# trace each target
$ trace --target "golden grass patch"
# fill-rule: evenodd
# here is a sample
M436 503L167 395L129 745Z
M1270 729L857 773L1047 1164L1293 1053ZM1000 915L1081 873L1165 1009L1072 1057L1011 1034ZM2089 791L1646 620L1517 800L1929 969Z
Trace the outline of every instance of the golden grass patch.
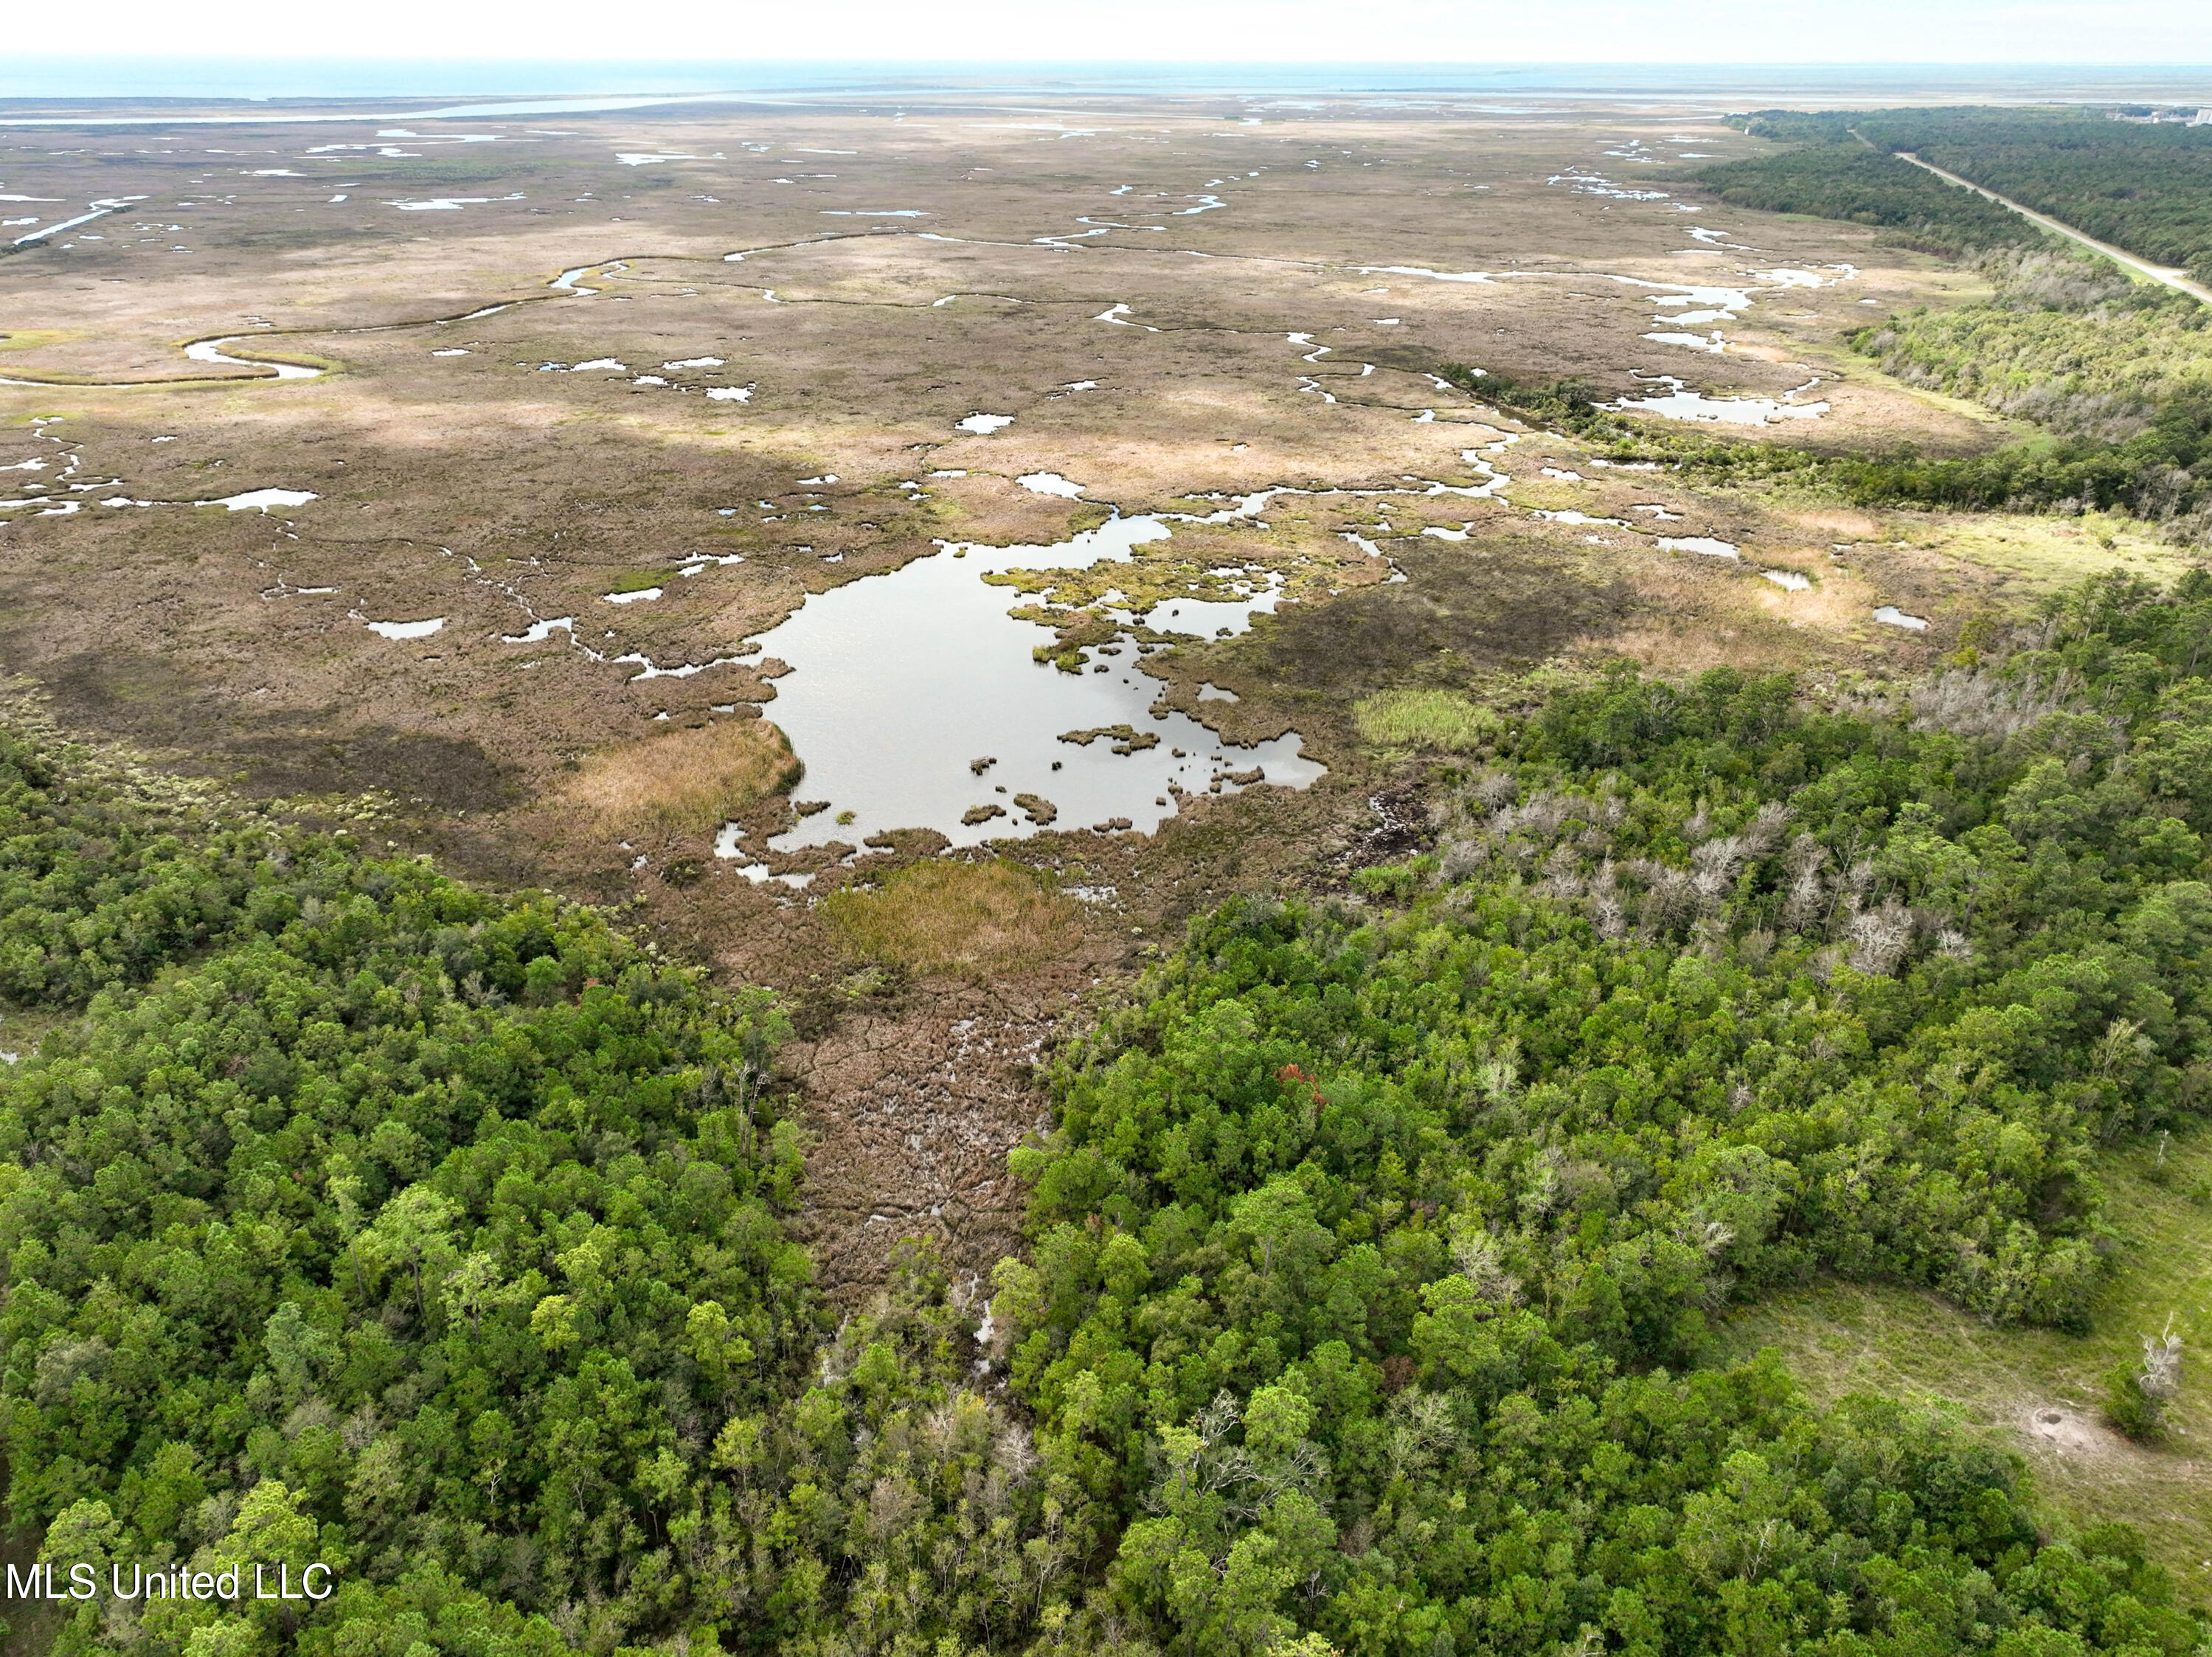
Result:
M795 785L800 770L782 732L768 719L720 720L702 727L684 727L591 756L567 792L569 799L606 822L650 823L674 833L706 833L770 793Z
M1774 568L1795 569L1813 578L1813 586L1796 592L1764 581L1746 589L1759 607L1773 616L1845 637L1867 630L1872 624L1873 608L1884 598L1874 586L1849 570L1832 567L1822 570L1813 559L1798 558L1773 560Z
M1424 750L1451 753L1472 753L1498 737L1504 726L1497 713L1458 694L1443 689L1390 690L1361 700L1353 709L1355 723L1363 739L1376 747Z
M994 974L1066 954L1082 928L1077 906L1035 872L1003 860L984 863L929 860L896 871L878 888L840 889L823 899L821 909L842 944L856 955L891 962L917 973L964 972Z

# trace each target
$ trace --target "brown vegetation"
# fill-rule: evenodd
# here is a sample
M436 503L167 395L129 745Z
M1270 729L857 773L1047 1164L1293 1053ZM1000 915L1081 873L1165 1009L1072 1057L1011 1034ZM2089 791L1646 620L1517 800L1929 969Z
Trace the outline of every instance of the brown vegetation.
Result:
M769 794L791 787L799 780L801 769L780 728L763 719L731 719L677 730L591 756L565 793L572 802L593 814L603 827L647 826L676 835L709 832Z

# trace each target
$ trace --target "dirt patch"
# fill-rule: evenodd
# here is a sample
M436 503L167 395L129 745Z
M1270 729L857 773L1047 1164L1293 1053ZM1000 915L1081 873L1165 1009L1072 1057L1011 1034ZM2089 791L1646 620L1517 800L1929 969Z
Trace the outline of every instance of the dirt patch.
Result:
M2025 1412L2021 1424L2027 1433L2047 1444L2055 1454L2083 1457L2125 1455L2133 1450L2125 1438L2079 1410L2059 1405L2038 1405Z
M224 744L216 750L217 759L238 762L233 782L244 792L264 797L345 794L376 790L407 804L441 811L489 812L514 802L518 780L473 740L374 727L318 735L246 737Z
M816 1043L790 1048L786 1065L804 1089L811 1132L806 1205L796 1229L814 1253L819 1278L834 1296L852 1303L881 1280L896 1243L908 1235L937 1237L955 1270L984 1277L999 1258L1020 1250L1023 1193L1006 1169L1006 1154L1026 1136L1048 1131L1049 1113L1034 1068L1057 1023L1092 979L1091 963L1079 961L1036 974L988 983L940 980L918 986L898 1009L848 1017Z
M193 707L208 688L207 679L173 657L119 648L82 652L55 664L45 676L63 717L117 734L132 736L158 745L170 745L199 721L193 717Z
M446 813L491 811L515 803L522 787L519 776L473 739L374 724L349 727L336 707L258 717L179 660L141 651L87 652L59 661L43 676L64 723L98 735L133 737L151 749L175 750L185 770L219 777L244 794L258 798L357 794L375 791L401 804Z

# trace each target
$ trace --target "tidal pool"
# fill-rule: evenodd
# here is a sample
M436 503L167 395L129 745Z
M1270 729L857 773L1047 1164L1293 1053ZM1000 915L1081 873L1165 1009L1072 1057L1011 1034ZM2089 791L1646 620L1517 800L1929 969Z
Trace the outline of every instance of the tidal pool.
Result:
M799 611L759 637L763 653L790 665L763 713L783 730L806 769L801 792L830 804L768 843L783 853L914 827L936 829L957 846L1033 834L1044 824L1017 796L1051 803L1054 825L1068 829L1115 822L1147 833L1178 810L1178 792L1234 792L1255 780L1304 788L1325 769L1304 756L1297 732L1249 746L1232 744L1182 712L1152 713L1164 684L1140 671L1130 640L1076 675L1032 659L1033 648L1054 642L1051 629L1007 615L1024 596L981 577L1012 569L1076 569L1131 559L1133 548L1173 533L1160 516L1118 518L1054 545L950 544L890 574L866 578L811 598ZM1273 587L1242 603L1207 603L1206 621L1225 626L1273 603ZM1195 601L1170 599L1160 609L1182 608L1179 631Z
M1664 394L1622 399L1600 407L1613 411L1651 413L1673 420L1761 426L1788 419L1814 419L1829 411L1829 402L1796 403L1792 398L1810 386L1802 386L1784 394L1782 399L1737 397L1713 398L1687 390L1680 379L1670 375L1648 375L1632 371L1632 378L1670 388Z
M399 641L418 640L434 635L444 628L447 617L437 617L413 622L380 622L360 618L369 630L387 640Z
M1056 472L1035 472L1018 476L1015 481L1019 486L1030 492L1070 499L1079 498L1084 485L1068 479Z
M247 336L235 335L188 343L184 352L189 360L223 365L273 368L275 378L281 380L303 379L319 377L325 372L321 368L299 364L240 357L225 353L222 348Z
M229 496L194 502L198 505L220 505L230 511L258 510L266 514L271 507L302 506L319 499L317 494L308 491L270 488L245 492Z

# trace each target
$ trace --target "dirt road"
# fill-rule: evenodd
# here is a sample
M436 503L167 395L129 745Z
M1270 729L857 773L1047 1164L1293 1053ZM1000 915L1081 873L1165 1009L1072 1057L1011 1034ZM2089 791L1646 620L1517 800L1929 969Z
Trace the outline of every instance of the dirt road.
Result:
M2212 289L2192 281L2182 270L2156 266L2109 244L2100 241L2063 222L2027 208L2003 196L1923 161L1911 153L1899 151L1899 157L1927 170L1948 182L1974 191L2046 228L2074 240L2148 279L2187 293L2203 302L2212 305Z

